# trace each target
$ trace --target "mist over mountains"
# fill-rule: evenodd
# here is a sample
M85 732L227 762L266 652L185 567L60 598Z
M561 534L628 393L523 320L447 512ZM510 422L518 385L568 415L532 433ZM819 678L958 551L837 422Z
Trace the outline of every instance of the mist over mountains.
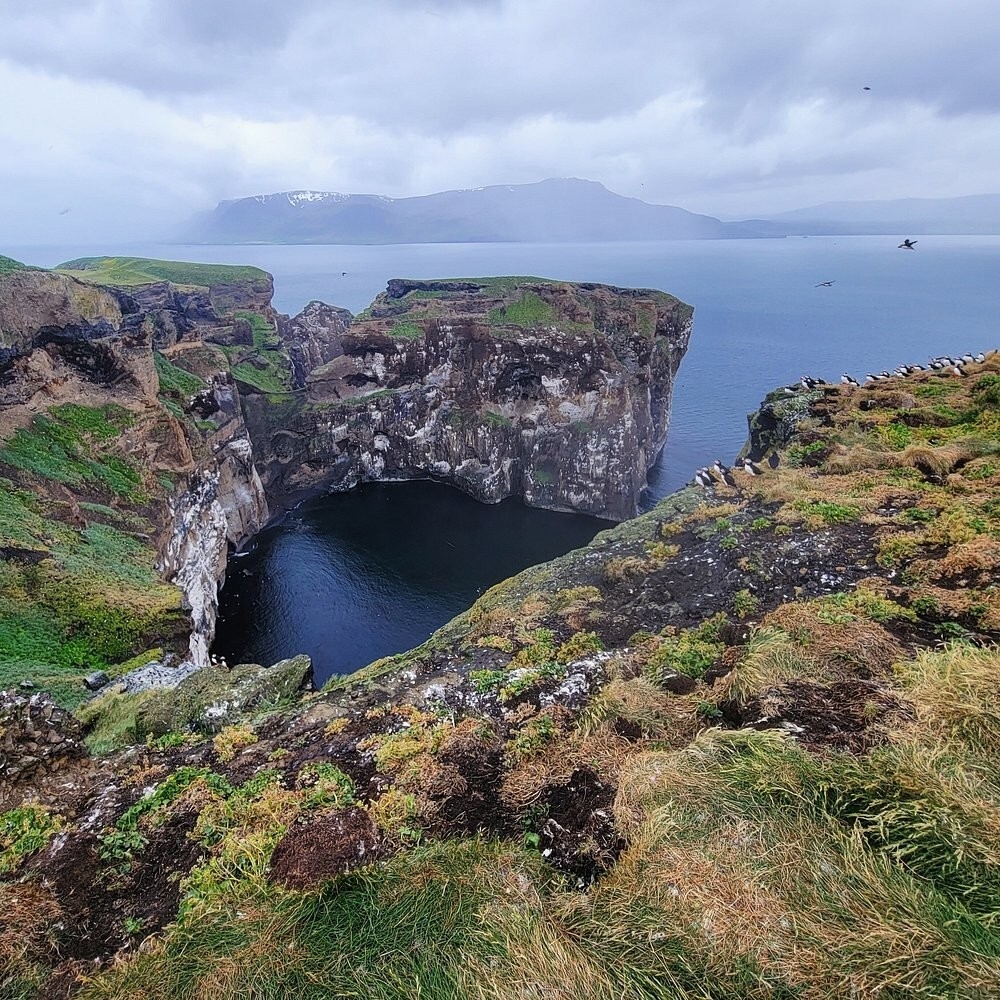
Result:
M209 243L381 244L454 242L589 242L776 237L791 235L863 235L909 233L1000 234L1000 194L948 199L903 199L894 201L829 203L750 221L726 221L673 206L652 204L611 192L598 182L576 179L551 179L531 184L493 186L396 199L378 195L301 191L275 193L219 202L215 209L195 217L176 237L182 242Z

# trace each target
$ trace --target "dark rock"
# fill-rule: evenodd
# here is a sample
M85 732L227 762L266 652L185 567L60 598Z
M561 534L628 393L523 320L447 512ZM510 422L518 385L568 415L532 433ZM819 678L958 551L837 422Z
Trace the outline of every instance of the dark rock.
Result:
M674 672L670 672L660 677L658 682L661 687L674 694L682 695L689 694L697 688L698 684L695 679L686 675Z
M90 691L96 691L110 682L110 678L106 672L102 671L96 671L85 676L84 680L84 684Z
M433 477L453 484L486 503L514 495L531 505L621 519L635 515L647 472L666 438L673 379L690 337L691 308L659 291L512 279L453 282L394 281L366 312L348 325L343 313L314 303L288 324L286 336L298 336L298 373L322 355L331 359L308 372L302 405L284 404L278 420L273 403L259 394L243 402L264 485L278 498L317 487L347 489L365 480Z

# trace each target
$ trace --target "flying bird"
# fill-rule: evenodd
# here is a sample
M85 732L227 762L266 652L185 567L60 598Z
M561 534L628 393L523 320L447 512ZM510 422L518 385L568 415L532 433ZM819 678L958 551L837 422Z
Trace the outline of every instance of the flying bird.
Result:
M70 212L70 208L68 207L58 212L59 216L64 216Z
M834 284L836 279L825 281L816 284L814 287L830 287Z
M918 241L907 238L896 248L912 250L915 246Z
M872 87L868 86L864 86L862 87L863 91L870 91Z

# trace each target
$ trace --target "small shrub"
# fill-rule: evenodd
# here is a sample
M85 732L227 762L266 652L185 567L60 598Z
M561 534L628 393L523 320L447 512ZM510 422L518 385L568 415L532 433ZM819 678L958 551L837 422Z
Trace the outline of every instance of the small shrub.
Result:
M855 506L825 501L799 501L793 506L805 515L808 522L816 522L827 525L834 525L858 520L861 511Z
M687 632L677 637L670 636L661 638L660 644L647 661L643 671L649 679L658 683L666 673L674 672L695 678L701 678L705 672L721 655L724 648L723 644L705 639L692 632Z
M557 727L552 717L546 714L540 714L526 723L508 743L507 748L517 756L523 758L531 756L549 744L557 736Z
M351 778L334 765L326 762L310 762L303 766L298 775L296 782L297 786L305 791L303 803L306 808L313 808L330 806L341 809L355 802L355 787Z
M0 874L15 867L22 858L43 847L54 833L58 831L62 824L61 818L39 805L26 804L7 811L0 814Z
M575 633L564 643L560 646L555 655L555 659L557 663L563 664L584 658L594 653L602 651L604 647L599 637L593 632L580 631Z
M224 762L228 762L234 759L237 753L257 742L257 736L251 728L245 725L232 725L223 728L213 739L213 745L220 760Z
M502 670L475 670L469 672L469 678L478 694L486 694L498 690L507 678L507 672Z
M496 649L508 653L513 653L515 646L513 640L506 637L495 635L488 635L477 640L477 646Z
M760 605L760 599L749 590L745 588L736 592L733 596L731 603L734 612L738 618L743 619L755 613L758 609Z
M799 468L804 466L815 465L817 459L824 451L827 445L822 441L815 441L805 445L793 444L786 451L786 465L792 468Z
M606 561L602 569L602 576L605 583L612 586L637 580L646 574L646 561L637 557L614 557Z

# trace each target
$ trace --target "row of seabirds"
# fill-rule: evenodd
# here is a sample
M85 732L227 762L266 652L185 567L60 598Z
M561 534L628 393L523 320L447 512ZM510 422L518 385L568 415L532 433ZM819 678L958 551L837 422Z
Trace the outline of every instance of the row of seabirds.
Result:
M865 384L900 377L907 377L923 371L945 371L962 377L966 376L965 366L984 362L987 354L980 352L975 355L967 353L957 358L942 356L930 359L928 365L908 364L899 365L893 371L883 370L878 373L867 373ZM805 375L800 378L800 385L808 391L828 383L824 380ZM849 374L844 373L840 380L842 384L857 387L863 384Z
M717 485L720 481L731 488L737 486L736 481L732 475L732 469L716 459L711 467L705 467L697 470L694 477L694 481L697 485L707 488ZM742 471L751 476L758 476L763 474L762 470L747 457L743 459ZM780 463L776 452L772 452L768 457L767 464L772 469L776 469Z
M935 371L948 372L961 377L966 377L965 365L983 363L987 356L984 352L975 354L967 353L955 358L946 355L930 359L928 365L912 364L899 365L892 372L884 370L878 373L868 373L864 384L846 373L842 375L840 383L854 388L893 378L908 377L923 371ZM732 469L716 459L712 466L699 468L694 475L694 483L705 488L709 488L721 482L730 487L738 485L732 475ZM823 379L804 375L797 384L784 387L785 392L791 395L803 389L810 391L830 383ZM751 476L763 475L763 470L747 457L742 460L743 464L742 471ZM777 469L780 460L777 453L773 452L768 456L767 465L772 469Z

